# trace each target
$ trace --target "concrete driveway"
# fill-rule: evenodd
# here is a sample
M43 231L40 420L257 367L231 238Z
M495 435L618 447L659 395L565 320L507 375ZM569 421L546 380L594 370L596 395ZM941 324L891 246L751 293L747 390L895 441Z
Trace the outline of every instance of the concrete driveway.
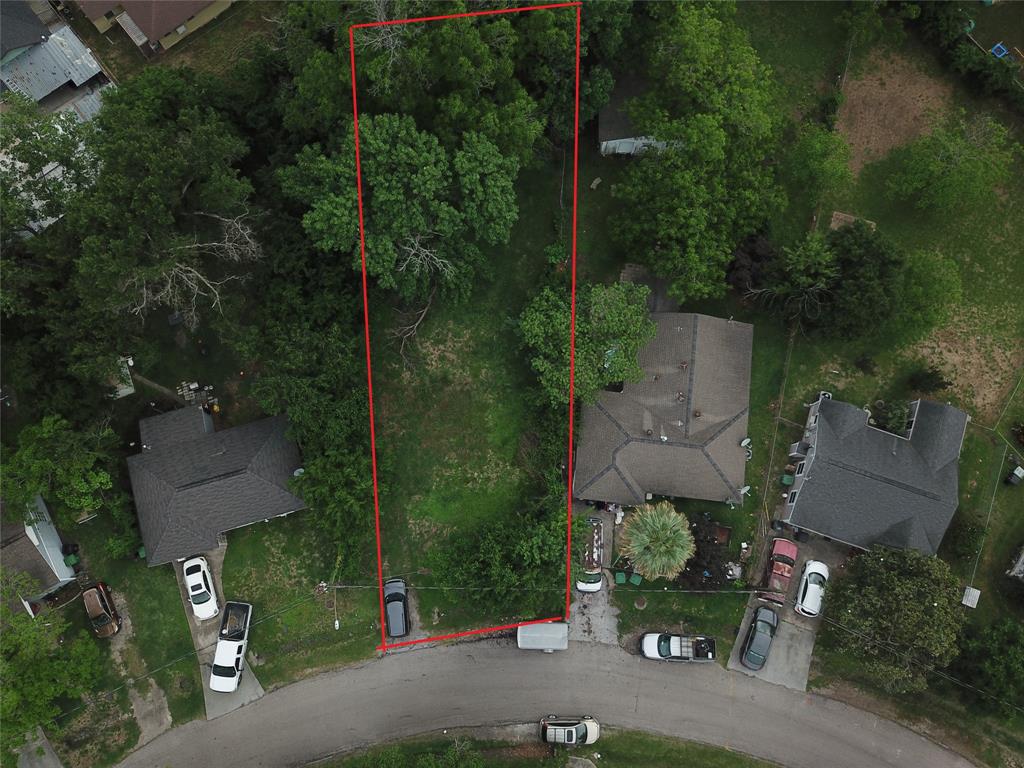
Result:
M571 642L568 652L549 654L520 652L511 641L486 640L425 648L364 662L278 689L254 703L213 722L194 721L167 732L123 761L124 768L215 766L219 768L258 768L302 765L325 756L441 729L507 723L533 723L547 712L591 713L603 724L692 739L760 757L791 768L970 768L969 762L927 738L881 717L812 693L799 693L727 671L715 664L693 665L653 664L608 644Z
M781 606L763 602L752 596L749 603L728 663L728 669L799 691L806 691L809 672L816 636L821 619L805 617L794 610L804 563L808 560L819 560L829 566L831 579L843 568L849 551L847 547L813 537L809 542L798 543L799 551L785 605ZM761 670L755 672L744 667L739 660L754 612L761 604L770 607L778 614L780 621L767 662Z
M179 585L179 592L196 651L202 677L205 707L208 721L220 717L264 696L264 690L254 674L251 659L247 658L238 689L231 693L220 693L211 691L208 685L220 626L220 616L200 622L195 618L184 583L182 563L176 561L173 566ZM226 543L216 549L202 554L208 562L218 603L223 611L225 601L221 581Z

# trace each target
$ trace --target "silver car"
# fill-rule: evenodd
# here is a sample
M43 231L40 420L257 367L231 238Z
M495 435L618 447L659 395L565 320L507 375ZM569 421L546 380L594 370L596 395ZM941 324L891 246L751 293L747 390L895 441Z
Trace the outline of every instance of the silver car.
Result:
M401 579L391 579L383 584L385 611L385 616L388 635L394 638L403 637L409 633L408 622L407 592L406 583Z
M568 746L592 744L598 740L600 733L600 727L597 721L591 716L574 717L561 717L554 715L550 715L540 721L541 738L543 742Z

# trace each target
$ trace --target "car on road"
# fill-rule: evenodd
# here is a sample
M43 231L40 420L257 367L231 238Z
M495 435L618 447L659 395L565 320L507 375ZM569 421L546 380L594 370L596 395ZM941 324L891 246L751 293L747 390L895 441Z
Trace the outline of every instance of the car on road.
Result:
M766 662L771 648L772 642L778 628L779 618L775 611L770 608L761 606L757 608L753 616L740 660L745 667L755 671L762 669Z
M579 717L561 717L554 715L549 715L540 721L541 740L547 743L569 746L592 744L598 740L600 733L599 723L592 717L587 715Z
M394 638L403 637L409 633L408 608L408 600L406 583L401 579L391 579L383 584L385 608L385 616L388 635Z
M94 633L99 638L111 637L120 631L122 624L122 619L115 608L113 599L109 588L105 583L100 582L82 592L84 605Z
M184 581L192 609L196 618L201 621L216 617L219 613L219 609L211 573L206 559L200 555L185 561L183 565Z
M715 661L716 643L714 639L701 636L685 636L662 633L648 633L641 638L641 654L648 659L667 661L700 662Z
M805 563L797 595L795 610L802 615L809 617L815 617L820 614L826 585L829 578L829 569L825 563L814 560L810 560Z

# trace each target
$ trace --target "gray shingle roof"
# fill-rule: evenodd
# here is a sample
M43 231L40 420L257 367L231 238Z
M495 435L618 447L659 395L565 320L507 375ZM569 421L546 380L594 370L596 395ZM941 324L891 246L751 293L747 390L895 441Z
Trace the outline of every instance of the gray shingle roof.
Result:
M41 21L25 0L4 0L0 5L0 57L6 56L11 51L43 42L49 35L47 28Z
M622 393L601 392L595 404L582 407L581 437L576 456L574 494L577 498L629 504L643 503L647 493L676 497L716 500L739 499L738 491L744 484L746 456L740 442L746 437L753 326L702 315L682 313L657 313L650 315L657 327L655 338L639 352L639 362L645 373L643 381L625 384Z
M856 406L834 400L822 400L814 441L815 454L786 522L866 549L876 543L899 548L911 548L934 555L958 505L958 460L968 416L957 408L923 400L919 402L910 439L903 439L867 425L867 414Z
M287 420L281 415L214 433L201 407L189 407L139 422L146 450L127 460L141 530L150 565L157 565L216 547L217 534L303 508L304 502L288 490L288 482L300 464L299 450L285 435Z

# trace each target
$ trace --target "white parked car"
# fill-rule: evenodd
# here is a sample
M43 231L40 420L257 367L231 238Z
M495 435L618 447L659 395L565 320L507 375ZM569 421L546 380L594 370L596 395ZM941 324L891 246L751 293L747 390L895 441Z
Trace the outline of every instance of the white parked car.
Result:
M600 737L600 727L597 721L591 716L574 717L559 717L555 715L550 715L540 721L541 738L543 742L568 746L593 744Z
M204 557L198 556L185 561L183 565L184 580L194 615L199 620L206 620L216 617L219 613L219 608L208 563Z
M815 617L820 614L826 585L829 577L829 569L825 563L814 560L808 560L805 564L797 595L795 610L804 616Z

